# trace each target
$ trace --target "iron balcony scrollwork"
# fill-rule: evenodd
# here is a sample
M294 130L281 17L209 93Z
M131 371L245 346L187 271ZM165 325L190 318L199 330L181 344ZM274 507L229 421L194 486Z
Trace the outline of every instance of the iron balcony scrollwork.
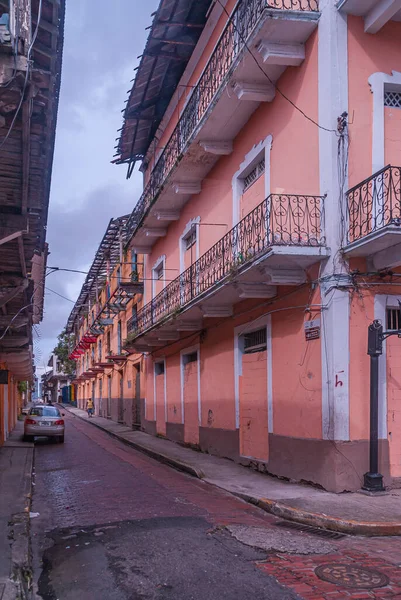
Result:
M245 47L248 39L266 9L318 12L318 0L242 0L238 4L223 32L218 43L175 128L156 164L153 169L148 182L128 221L126 229L126 242L130 240L142 222L149 208L154 202L164 183L171 172L184 153L205 114L211 105L216 94L224 84L230 75L235 62Z
M401 226L401 167L387 165L386 167L352 188L346 194L346 202L348 217L348 227L345 245L350 244L372 233L390 225Z
M183 273L166 286L152 301L147 304L131 319L127 323L127 333L136 336L141 334L166 318L178 313L192 301L229 276L233 276L275 246L325 247L324 228L324 196L278 195L271 195L247 215Z

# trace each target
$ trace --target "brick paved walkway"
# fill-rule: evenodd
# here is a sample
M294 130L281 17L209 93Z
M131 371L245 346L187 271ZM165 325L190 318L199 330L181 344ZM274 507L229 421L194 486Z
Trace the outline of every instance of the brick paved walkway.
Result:
M287 555L278 555L270 557L268 561L258 565L262 570L293 590L306 600L319 600L364 599L401 598L401 570L383 559L371 558L368 554L345 549L344 552L332 555L316 555L304 557L291 557ZM319 565L336 563L359 566L377 570L387 575L390 581L390 585L372 590L356 590L322 581L315 575L315 570Z

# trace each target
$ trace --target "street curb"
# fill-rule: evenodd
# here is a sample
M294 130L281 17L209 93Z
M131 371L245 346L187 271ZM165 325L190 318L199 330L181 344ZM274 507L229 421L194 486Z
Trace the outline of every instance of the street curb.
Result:
M347 520L295 508L283 503L265 498L261 499L224 488L208 481L206 476L201 470L182 462L123 438L99 425L71 412L67 407L62 407L67 409L69 413L91 424L107 433L112 437L157 460L189 474L231 494L263 510L268 513L283 519L301 524L320 528L350 535L360 535L368 537L381 536L401 536L401 522L376 522Z
M92 421L74 413L67 407L63 406L63 408L67 409L70 414L94 426L103 431L112 437L138 451L139 451L156 460L199 479L203 479L205 475L202 470L186 463L170 457L162 453L153 450L130 440L128 440Z
M243 494L234 492L234 495L258 507L267 512L283 519L301 524L320 528L350 535L361 535L367 537L381 536L385 537L390 536L397 536L401 535L401 522L377 522L348 520L329 516L321 513L317 513L295 508L283 503L264 498L260 499Z

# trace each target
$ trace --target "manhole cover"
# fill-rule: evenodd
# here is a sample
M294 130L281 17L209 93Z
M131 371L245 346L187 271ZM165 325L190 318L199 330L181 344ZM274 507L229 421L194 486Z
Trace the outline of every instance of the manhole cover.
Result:
M315 574L322 580L349 588L369 589L383 587L389 584L389 580L386 575L378 571L357 565L337 564L326 564L318 566L315 570Z

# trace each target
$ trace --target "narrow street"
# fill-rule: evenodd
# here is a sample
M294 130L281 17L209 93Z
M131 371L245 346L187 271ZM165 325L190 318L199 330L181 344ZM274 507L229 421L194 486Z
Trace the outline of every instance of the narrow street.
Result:
M197 600L256 598L265 599L394 598L401 598L401 541L397 538L368 539L344 536L326 538L292 530L277 519L216 488L159 463L120 443L90 424L67 413L66 440L64 446L37 439L35 447L35 482L31 521L36 584L38 596L46 600L156 599ZM320 580L314 573L315 568L326 563L340 563L351 568L355 565L377 570L388 580L388 585L372 589L347 588Z
M156 462L110 438L104 433L74 417L66 415L67 423L66 441L64 445L51 444L45 440L36 442L36 481L32 511L40 514L32 523L36 574L40 574L38 585L40 595L47 600L108 599L170 598L186 600L193 598L208 600L226 598L285 599L296 598L295 594L282 588L271 578L256 567L256 562L265 560L265 554L235 541L228 532L220 529L221 525L236 524L251 526L266 526L272 521L270 517L222 492Z

